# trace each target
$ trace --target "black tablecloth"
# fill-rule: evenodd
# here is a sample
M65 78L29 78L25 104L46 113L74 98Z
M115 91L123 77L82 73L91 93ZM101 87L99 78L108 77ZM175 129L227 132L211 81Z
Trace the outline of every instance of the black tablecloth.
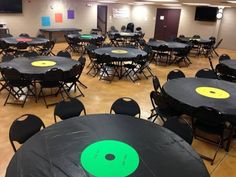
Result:
M4 62L0 63L0 68L5 67L11 67L16 69L21 73L25 75L27 75L27 77L31 77L35 79L39 79L49 70L53 68L58 68L64 71L65 72L70 70L74 65L78 63L78 61L73 60L69 58L54 56L38 56L40 57L23 58L25 57L20 58L16 58L8 62ZM53 66L43 67L38 67L32 66L32 64L31 63L35 61L41 61L44 60L53 61L57 63Z
M153 123L139 119L121 115L107 115L91 115L83 117L69 119L56 124L45 129L28 140L16 153L13 157L7 169L6 177L78 177L93 176L83 169L80 160L81 154L85 148L93 143L105 140L116 140L127 144L137 151L139 158L139 163L137 169L129 176L138 177L210 177L201 159L195 151L182 139L166 129L159 126ZM124 160L121 165L127 165L125 159L130 154L126 154ZM90 155L97 159L98 152ZM109 173L106 177L112 177ZM92 166L95 168L100 164ZM115 176L123 177L116 174Z
M98 55L102 55L106 53L111 56L111 58L117 61L128 61L132 60L138 56L136 55L142 55L143 57L147 55L147 53L146 52L139 49L130 48L120 47L104 47L96 49L95 50L94 52ZM127 51L127 53L121 54L119 54L113 53L111 52L115 50L123 50Z
M32 46L42 45L46 43L48 40L49 39L41 38L36 38L32 37L28 38L24 37L8 37L0 39L11 45L16 45L19 41L16 40L21 39L30 39L33 41L27 41L25 42Z
M236 123L236 84L229 82L215 79L193 78L182 78L178 79L174 79L167 82L163 85L164 94L165 94L173 107L179 111L181 111L186 114L193 115L193 113L198 107L202 106L206 106L214 108L221 112L225 117L229 121ZM218 99L206 97L201 95L196 92L197 87L212 87L221 89L229 93L230 97L226 99Z
M119 37L126 38L131 38L135 36L140 35L139 33L129 32L113 32L109 35L114 36L115 34L119 34L121 36Z
M178 39L180 39L180 40L187 43L188 42L192 40L195 40L199 42L199 44L206 44L211 42L211 40L210 39L198 38L186 37L182 37Z
M188 46L187 44L176 42L172 42L158 41L150 41L146 44L148 45L155 49L156 48L157 48L162 45L166 45L171 49L182 49L186 47L187 46Z
M69 33L68 38L78 38L79 39L83 42L91 42L89 41L96 39L104 37L102 35L94 34L70 34Z
M79 32L83 30L76 28L43 28L45 29L40 29L41 32L70 32L79 31Z

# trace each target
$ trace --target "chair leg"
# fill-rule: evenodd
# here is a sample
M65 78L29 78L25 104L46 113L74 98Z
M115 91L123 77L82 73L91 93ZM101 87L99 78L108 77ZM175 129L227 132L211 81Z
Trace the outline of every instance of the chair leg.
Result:
M12 89L11 87L10 89L6 99L4 103L4 107L6 105L11 93Z
M226 149L225 147L226 152L229 152L229 148L231 143L232 138L235 132L234 129L234 127L231 127L229 138L226 145Z

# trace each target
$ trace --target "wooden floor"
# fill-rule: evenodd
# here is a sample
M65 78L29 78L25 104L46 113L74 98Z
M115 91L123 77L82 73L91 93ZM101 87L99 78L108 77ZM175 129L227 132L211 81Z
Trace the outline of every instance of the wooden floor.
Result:
M141 115L145 119L150 115L151 105L149 94L153 87L151 77L147 81L144 77L143 79L134 83L125 78L121 80L116 79L111 84L105 81L99 81L98 77L93 77L86 75L88 68L85 68L81 77L81 81L88 86L88 89L82 89L86 97L81 97L80 99L84 104L87 110L87 114L108 113L111 105L113 101L120 97L127 96L136 100L139 104L142 110ZM33 99L29 98L26 103L24 109L18 106L12 105L3 106L6 96L6 92L4 91L0 93L0 177L5 177L5 171L10 160L14 154L8 139L8 134L9 128L14 119L23 114L30 113L35 114L42 118L47 127L48 126L54 123L53 118L53 113L54 107L46 108L42 100L37 103L35 103ZM236 177L236 142L234 139L229 154L222 150L218 154L213 166L208 162L205 163L212 177ZM209 67L209 64L207 58L201 57L191 57L192 63L189 67L182 67L181 70L188 76L194 76L197 70L202 68ZM152 64L151 66L153 73L159 77L162 84L166 82L166 77L168 72L178 67L174 65L168 66L159 66ZM213 155L216 147L194 140L192 147L198 152L209 155ZM221 54L224 53L228 53L231 57L236 59L236 52L220 49L217 51ZM61 43L56 45L54 50L55 54L58 51L66 48L66 44ZM215 65L219 60L214 56L213 61ZM72 58L79 58L75 54Z

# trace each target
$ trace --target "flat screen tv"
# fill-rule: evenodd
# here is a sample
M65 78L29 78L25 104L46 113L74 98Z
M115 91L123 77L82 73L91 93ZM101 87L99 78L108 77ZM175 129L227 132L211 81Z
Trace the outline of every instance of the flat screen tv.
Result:
M214 7L201 6L197 6L199 7L196 7L195 18L195 20L200 21L213 21L213 22L217 20L216 16L217 14L218 8Z
M0 13L22 13L22 0L0 0Z

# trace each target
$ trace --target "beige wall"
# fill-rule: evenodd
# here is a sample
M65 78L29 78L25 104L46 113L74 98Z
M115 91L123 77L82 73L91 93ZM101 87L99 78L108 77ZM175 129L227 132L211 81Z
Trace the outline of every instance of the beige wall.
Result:
M222 19L219 31L218 39L219 39L223 38L222 45L221 43L220 48L224 48L234 50L236 50L236 9L234 8L229 8L231 9L226 9L224 10L223 19Z
M62 1L40 0L31 0L31 3L27 0L23 0L23 14L0 14L0 22L6 23L8 28L9 28L12 35L17 35L23 32L28 33L33 36L37 34L38 29L42 28L41 23L41 16L51 16L51 27L75 27L83 29L83 32L90 32L91 28L96 28L97 18L97 9L96 5L89 7L84 2L72 0ZM63 13L63 23L54 23L54 13ZM75 20L67 20L67 9L71 9L75 10ZM53 4L56 2L62 2L62 5L58 4ZM50 7L54 7L53 9Z
M183 6L181 10L181 13L179 26L178 35L181 34L185 35L186 36L192 36L196 34L197 34L205 38L207 38L211 36L217 36L219 25L218 26L219 20L217 20L217 22L194 21L195 15L195 7L191 6Z

